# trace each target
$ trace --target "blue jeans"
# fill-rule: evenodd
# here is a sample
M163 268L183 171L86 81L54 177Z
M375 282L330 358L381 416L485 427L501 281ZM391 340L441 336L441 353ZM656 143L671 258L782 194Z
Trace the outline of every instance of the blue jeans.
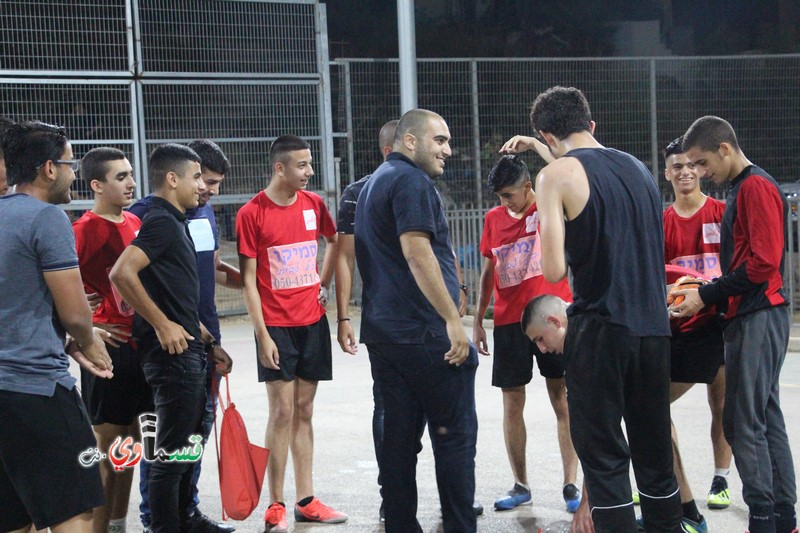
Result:
M379 385L384 401L384 437L379 461L383 485L387 533L421 531L416 515L417 505L416 462L421 445L419 428L424 418L428 419L445 532L476 532L476 519L472 508L475 485L474 473L477 432L477 418L475 409L474 384L478 361L476 349L471 345L469 358L459 367L446 363L442 356L451 347L447 337L427 337L425 344L406 345L388 344L368 344L373 380Z
M207 444L214 423L217 404L217 396L214 391L218 388L220 377L216 372L213 362L207 362L206 390L207 396L202 422L203 445ZM149 481L150 463L141 461L139 487L141 498L139 509L141 522L144 528L149 528L151 524L151 516L149 502L149 493L148 489ZM192 482L192 498L187 511L187 516L192 516L196 511L199 505L199 492L197 486L201 470L201 462L197 462L195 466Z
M152 357L143 365L144 376L153 389L153 398L158 421L156 446L168 452L190 445L189 436L200 432L201 421L206 400L205 384L206 378L206 356L200 353L185 352L178 356L163 353ZM187 511L191 500L192 477L197 463L154 461L149 466L148 500L150 504L151 522L150 528L153 533L178 533L188 517Z

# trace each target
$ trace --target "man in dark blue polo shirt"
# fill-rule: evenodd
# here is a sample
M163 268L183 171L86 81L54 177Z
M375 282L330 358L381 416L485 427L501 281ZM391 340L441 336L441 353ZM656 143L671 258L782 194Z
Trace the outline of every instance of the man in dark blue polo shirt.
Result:
M416 518L417 497L415 475L419 438L417 431L421 417L428 417L445 531L476 531L476 521L472 507L474 495L474 464L477 424L474 400L474 383L478 360L476 351L467 338L458 313L459 287L443 205L431 179L442 175L446 158L451 155L449 129L441 116L428 110L416 109L404 114L397 127L392 155L375 171L358 198L355 228L356 255L364 286L361 340L368 346L373 376L384 394L384 442L380 462L384 484L386 533L422 531Z
M136 312L133 335L141 349L145 378L153 388L153 396L158 422L157 448L170 452L188 446L190 435L199 433L206 396L206 352L216 361L223 361L228 357L200 321L198 313L199 285L194 246L185 214L186 210L197 206L199 197L206 189L202 177L199 156L189 147L168 143L155 149L149 160L149 174L155 192L150 210L137 237L124 251L110 273L110 280ZM185 529L188 521L187 509L191 500L191 481L195 463L156 460L152 462L149 483L149 500L152 517L151 531L155 533Z
M202 179L206 189L200 196L197 207L185 210L189 228L195 250L199 280L199 306L198 311L201 322L218 342L222 342L219 319L215 302L216 283L233 288L241 288L241 279L238 268L220 260L219 234L211 199L219 193L221 183L230 169L230 163L221 148L211 140L201 139L191 142L188 146L200 156ZM215 522L199 510L199 492L196 488L202 466L198 462L192 482L192 499L188 513L191 533L222 533L234 531L234 526ZM214 384L219 382L220 375L212 361L207 366L206 388L207 398L202 424L204 443L208 441L213 424L216 410L216 396L213 392ZM140 506L140 517L146 531L151 525L148 490L149 463L142 463L139 488L142 499ZM130 207L130 212L143 219L152 207L154 195L148 195ZM230 370L232 364L226 362L223 372Z

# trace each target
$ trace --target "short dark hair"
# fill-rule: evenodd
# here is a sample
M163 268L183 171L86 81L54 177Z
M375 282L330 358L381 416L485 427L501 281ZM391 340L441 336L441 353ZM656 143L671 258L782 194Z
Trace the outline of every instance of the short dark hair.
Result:
M399 121L396 128L394 140L395 143L401 141L406 133L410 133L416 137L420 137L422 133L422 129L428 124L429 120L435 118L444 120L439 114L429 110L420 108L416 108L409 111L404 114Z
M5 156L8 184L13 185L32 183L36 178L38 169L49 160L55 161L61 158L69 141L64 127L48 124L38 121L27 121L11 125L4 137L2 143L2 149Z
M687 151L692 148L696 147L703 151L708 152L717 150L723 141L729 144L737 151L741 150L734 130L730 123L719 117L711 115L707 115L698 119L692 124L684 135L682 145L683 151Z
M151 187L156 190L162 188L166 182L166 175L170 172L181 173L187 163L192 161L201 163L201 158L196 152L187 146L174 143L169 143L156 147L153 151L150 156L148 164L148 170Z
M121 150L111 147L99 147L91 150L85 154L81 161L79 175L87 184L94 180L105 182L108 169L107 163L111 161L126 159L125 153Z
M530 181L530 174L527 166L523 160L516 155L503 155L495 164L489 172L487 181L490 192L495 193L509 186L514 186L526 181Z
M579 89L572 87L555 86L538 95L532 106L530 117L531 126L534 132L543 131L551 134L561 140L574 133L591 130L591 113L587 99Z
M274 166L277 162L286 163L286 156L291 152L302 150L310 149L311 147L309 143L303 139L295 135L288 134L280 136L273 142L270 148L269 156L271 166Z
M564 300L556 295L548 294L542 294L529 301L526 305L521 316L520 324L524 333L533 323L544 324L547 316L556 312L559 308L565 304Z
M228 159L220 147L212 141L207 139L200 139L191 142L187 145L201 157L201 166L214 172L225 175L230 171L230 164Z
M4 153L2 147L2 141L6 133L15 122L11 119L4 116L0 116L0 160L4 159Z
M383 150L384 146L392 146L394 142L396 130L400 120L395 119L387 122L383 125L379 133L379 150Z
M669 143L663 151L663 156L665 160L672 155L675 155L684 153L683 145L683 136L682 136L675 139Z

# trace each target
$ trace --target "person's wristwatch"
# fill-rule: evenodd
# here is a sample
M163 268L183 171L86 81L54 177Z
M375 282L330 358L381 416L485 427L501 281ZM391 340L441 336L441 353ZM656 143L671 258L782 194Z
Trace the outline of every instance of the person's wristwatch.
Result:
M466 295L468 292L468 288L466 284L463 283L459 285L460 290L462 290Z

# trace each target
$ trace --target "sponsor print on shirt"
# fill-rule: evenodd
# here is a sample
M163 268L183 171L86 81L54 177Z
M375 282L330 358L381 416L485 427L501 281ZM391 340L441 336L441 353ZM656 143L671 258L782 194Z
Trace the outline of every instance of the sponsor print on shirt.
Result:
M702 228L703 236L703 242L706 244L720 244L721 240L721 227L720 223L704 223Z
M214 236L212 228L209 220L205 218L195 219L189 220L189 229L195 248L195 252L214 251L215 247Z
M311 231L317 229L316 216L316 212L312 209L308 210L303 210L303 214L305 223L306 230Z
M692 269L710 278L716 278L722 276L718 253L704 253L694 255L682 256L671 260L670 264L686 268Z
M110 283L112 294L114 298L117 310L121 315L126 317L134 315L134 309L128 304L124 300L122 296L119 292L114 284ZM107 267L106 274L109 275L112 269Z
M492 249L492 253L496 258L495 271L498 282L498 288L504 288L519 285L525 280L542 274L541 265L541 247L540 242L536 235L519 238L516 242L500 246Z
M317 254L318 246L316 241L306 241L287 245L268 247L268 253L272 286L273 290L286 290L309 286L319 283L320 279L317 270Z

